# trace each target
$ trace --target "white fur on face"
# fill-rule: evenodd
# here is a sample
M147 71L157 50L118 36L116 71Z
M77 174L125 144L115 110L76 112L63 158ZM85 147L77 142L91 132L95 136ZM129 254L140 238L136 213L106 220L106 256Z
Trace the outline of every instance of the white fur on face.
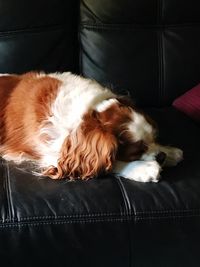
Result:
M154 130L151 124L149 124L143 115L134 111L132 114L132 122L129 123L128 127L129 131L133 134L133 138L135 142L142 140L147 143L151 143L153 140L153 136Z

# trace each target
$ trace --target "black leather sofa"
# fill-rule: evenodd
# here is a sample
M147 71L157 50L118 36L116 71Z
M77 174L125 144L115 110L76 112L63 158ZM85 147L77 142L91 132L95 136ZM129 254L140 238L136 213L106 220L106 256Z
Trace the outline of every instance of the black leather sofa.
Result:
M180 147L184 150L184 161L174 168L165 169L162 175L162 180L158 184L150 183L145 184L111 176L101 177L84 182L53 181L47 178L34 177L27 169L21 169L2 160L0 168L0 258L1 266L10 267L18 266L27 267L43 266L130 267L200 267L200 125L176 110L171 105L174 99L200 82L200 2L196 0L185 1L177 0L89 0L76 1L72 0L28 0L0 0L0 73L20 73L32 70L44 70L48 72L61 71L71 71L95 79L121 93L129 92L137 104L145 109L158 123L160 131L159 142Z

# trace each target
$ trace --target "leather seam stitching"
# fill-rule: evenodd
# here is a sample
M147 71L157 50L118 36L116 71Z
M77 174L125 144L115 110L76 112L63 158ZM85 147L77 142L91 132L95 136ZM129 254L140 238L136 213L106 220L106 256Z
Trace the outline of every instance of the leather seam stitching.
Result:
M87 24L86 22L82 23L84 22L80 23L80 27L83 28L93 29L112 30L146 30L151 29L153 30L158 29L164 30L176 28L183 28L200 27L200 22L196 23L191 23L173 24L159 24L161 25L153 24L116 24L108 23L110 24L100 23L101 24L89 22Z
M54 25L34 27L31 28L17 29L2 31L0 29L0 38L7 37L20 34L31 34L43 32L55 31L62 30L60 29L66 30L66 28L67 28L65 24L61 24L59 25ZM69 31L71 31L70 28Z
M82 223L88 223L105 222L126 222L132 219L130 218L127 217L123 218L119 218L111 219L113 218L103 219L99 219L77 220L61 221L57 221L39 222L31 222L25 223L27 222L8 223L4 224L0 224L0 228L16 227L27 226L32 226L49 225L56 225L65 224Z
M41 219L76 219L81 218L79 219L89 218L102 217L109 216L107 217L116 216L126 216L126 213L96 213L92 214L80 214L68 215L52 216L38 216L22 217L19 218L18 221L30 220Z
M157 34L158 40L158 59L159 63L158 61L159 71L159 81L158 79L159 87L158 85L159 91L159 104L163 105L162 104L163 100L163 51L162 36L162 32L160 31L159 30Z
M120 176L116 176L117 182L120 189L121 193L122 194L125 207L127 215L127 218L132 219L130 218L134 218L134 215L133 217L132 212L131 205L127 190L126 189L124 185ZM128 233L129 233L127 238L129 246L129 266L132 266L132 261L133 263L132 256L133 245L132 234L132 228L129 222L131 221L129 219L127 224L128 228ZM134 212L135 214L135 209Z
M60 220L69 219L69 221L97 221L101 220L105 221L110 220L126 220L129 218L135 218L135 220L140 220L157 219L176 218L193 217L197 216L198 218L200 215L200 210L199 213L187 214L185 210L184 214L179 214L175 212L174 212L170 214L169 211L168 214L163 212L158 212L158 214L163 216L154 215L154 213L145 214L145 213L140 215L139 213L135 214L112 214L114 216L120 216L120 218L112 218L110 214L104 214L104 216L101 214L93 214L93 216L89 215L85 216L76 215L78 216L71 215L73 216L59 216L55 217L51 216L44 216L26 217L20 218L20 220L15 221L13 218L12 222L8 220L3 221L3 220L0 221L3 226L4 222L6 224L13 223L11 224L18 223L29 223L28 220L38 220L36 219L43 220L49 220L53 219L56 220L56 219ZM104 217L108 216L108 218Z
M144 217L136 216L135 218L136 222L138 220L149 220L164 219L174 219L185 218L200 217L200 214L185 214L183 215L172 215L168 216L170 215L164 216L142 216Z
M28 220L51 219L66 219L89 218L102 217L107 216L111 217L112 216L127 216L127 213L128 212L124 213L103 213L83 214L66 215L54 216L38 216L22 217L18 218L22 221ZM147 215L162 214L164 218L164 215L170 216L168 214L172 213L171 214L171 216L180 216L176 214L186 213L195 213L186 215L187 216L192 215L192 216L199 215L200 215L200 209L189 209L187 210L165 210L161 211L157 210L153 211L143 211L135 212L135 214L131 213L128 214L130 216L142 217L147 216L146 218L149 218L149 216ZM4 221L9 221L9 219L7 219ZM184 214L181 215L181 216L184 216L186 216ZM0 220L0 222L3 222L3 220ZM157 215L155 218L158 217Z
M152 220L179 219L195 217L200 217L200 214L195 214L197 215L179 216L175 216L155 217L136 217L136 218L128 216L128 217L121 218L117 218L97 219L87 219L63 221L59 221L39 222L22 222L12 223L0 224L0 229L7 228L16 227L33 226L52 225L68 224L81 223L85 223L112 222L121 222L121 223L130 221L134 222L145 220Z
M160 210L144 211L138 211L137 210L136 215L141 214L151 214L162 213L160 214L165 213L180 213L195 212L200 213L200 209L176 209L174 210Z
M9 174L8 166L5 162L4 167L4 172L5 182L5 186L6 198L7 202L8 218L5 220L11 221L12 219L12 214L11 210L12 212L11 201L10 188L8 179L10 178L8 178Z
M117 183L122 195L124 204L125 206L125 210L127 215L131 215L132 211L131 213L131 206L127 191L126 190L121 179L121 177L117 176L116 177Z
M163 31L160 30L158 34L159 35L158 39L159 37L159 42L160 58L160 104L162 105L164 101L164 66L163 61L164 63L163 52ZM162 8L163 10L163 4L162 0L159 0L159 20L161 24L162 22L162 18L163 14L161 13L163 13Z

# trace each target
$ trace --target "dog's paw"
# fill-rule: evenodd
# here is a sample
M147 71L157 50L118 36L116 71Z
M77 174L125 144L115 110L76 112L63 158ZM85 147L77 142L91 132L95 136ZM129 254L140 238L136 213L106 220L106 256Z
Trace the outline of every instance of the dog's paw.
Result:
M136 168L133 174L134 175L127 178L132 179L136 181L143 182L158 182L160 178L160 174L161 168L159 164L155 161L146 161L146 162L142 164Z
M164 162L164 166L176 166L179 162L183 160L183 151L180 149L173 147L168 147L166 152L166 158Z
M161 167L160 166L156 161L133 161L135 162L128 163L122 162L118 162L115 166L113 172L125 178L140 182L158 182L160 178Z

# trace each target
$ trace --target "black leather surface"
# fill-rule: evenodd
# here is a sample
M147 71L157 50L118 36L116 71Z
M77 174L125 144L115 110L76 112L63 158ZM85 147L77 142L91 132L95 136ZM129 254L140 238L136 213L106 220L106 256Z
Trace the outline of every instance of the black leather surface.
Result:
M70 70L75 72L77 69L78 56L77 49L78 45L77 40L77 33L78 1L64 1L60 0L56 1L52 0L48 1L28 1L22 0L16 1L8 0L6 1L0 1L0 73L22 73L31 70L62 71Z
M188 90L193 86L200 81L200 56L199 52L200 40L199 36L200 26L200 18L197 10L200 10L200 1L194 0L185 2L168 0L159 1L151 0L133 1L123 0L113 1L99 0L95 1L85 0L81 0L81 25L80 38L82 47L81 56L81 71L86 76L94 78L104 84L110 84L118 91L128 90L139 105L157 106L168 105L179 95Z
M26 222L31 219L32 221L53 220L57 219L62 220L76 220L77 216L84 219L86 218L92 220L100 215L115 217L125 213L122 196L116 180L107 178L91 180L85 183L80 181L70 182L68 180L56 181L46 178L39 178L32 175L29 171L21 170L17 167L2 161L2 168L5 170L2 172L3 186L1 190L5 191L0 195L4 196L1 205L3 208L2 219L4 221L11 222Z
M89 223L83 220L78 220L74 223L57 223L51 224L47 223L42 225L37 224L24 227L6 228L0 231L0 243L1 253L0 251L2 265L11 267L20 266L31 267L38 266L42 267L47 265L51 267L56 266L86 266L90 267L94 266L98 267L115 265L116 266L130 266L130 245L129 241L130 237L128 223L117 222L103 222Z

